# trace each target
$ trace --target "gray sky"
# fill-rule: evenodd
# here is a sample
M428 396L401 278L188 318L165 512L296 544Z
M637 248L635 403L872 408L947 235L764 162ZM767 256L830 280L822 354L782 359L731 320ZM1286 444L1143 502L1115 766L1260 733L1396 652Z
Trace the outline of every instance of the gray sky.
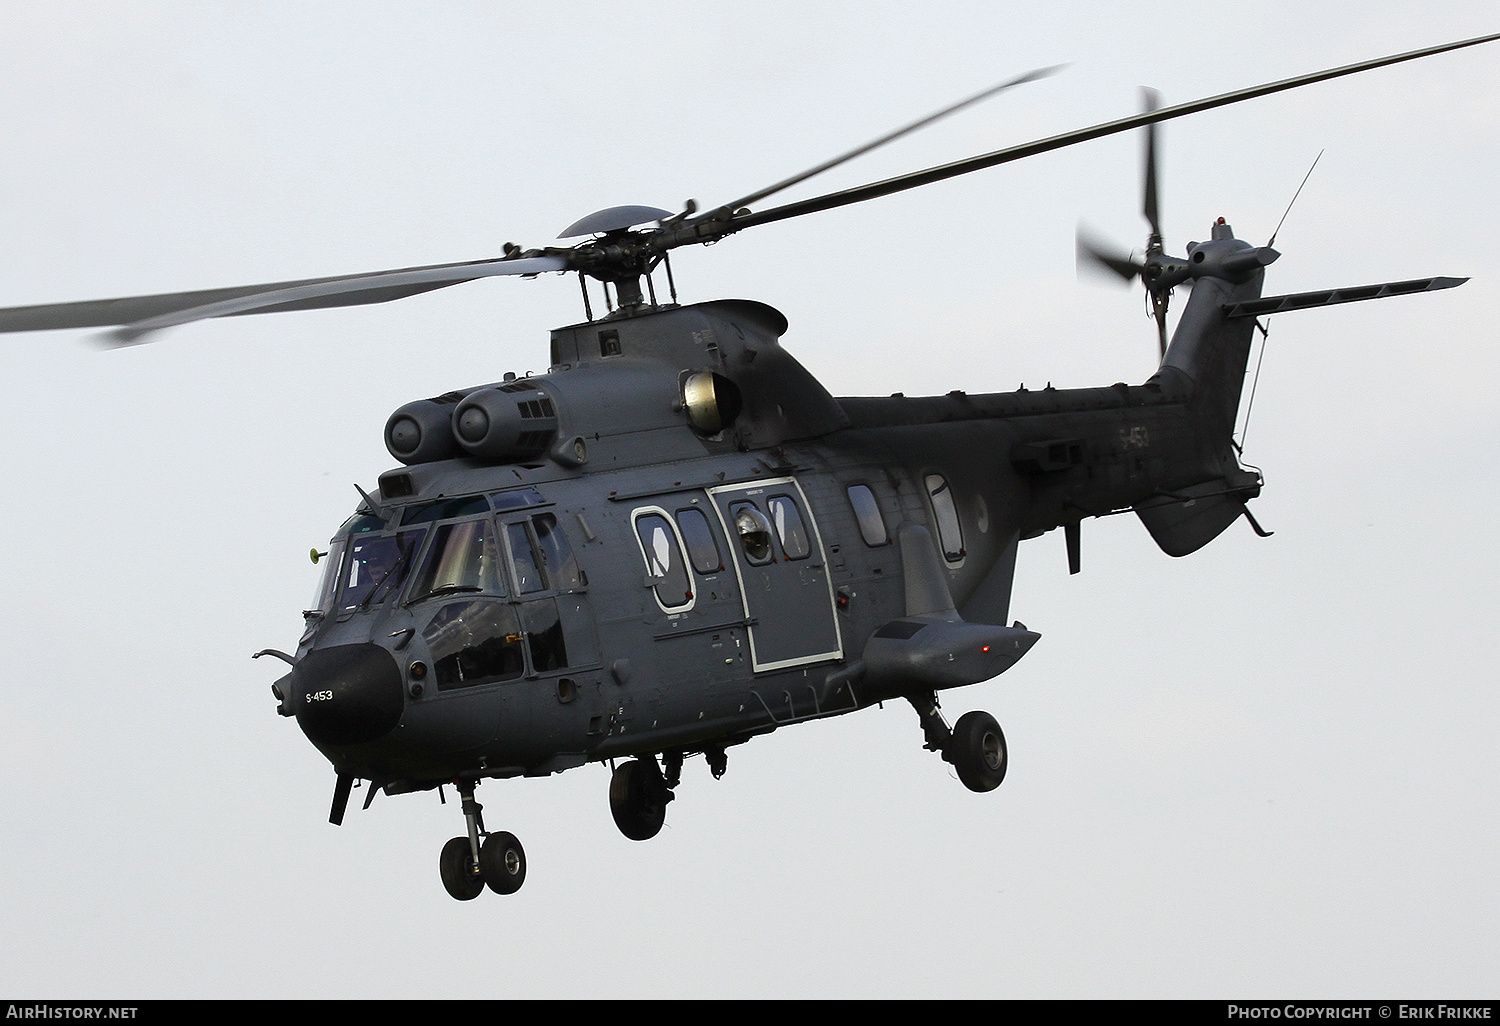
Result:
M71 331L0 338L12 500L0 560L9 686L0 691L0 993L41 997L984 996L1495 996L1500 905L1496 659L1495 311L1500 308L1496 191L1500 46L1491 45L1177 121L1164 129L1162 203L1169 250L1204 236L1217 215L1264 243L1319 149L1327 151L1278 239L1269 293L1443 274L1474 277L1458 291L1273 318L1245 453L1268 479L1254 510L1273 539L1238 525L1192 558L1166 558L1131 516L1085 524L1082 575L1070 579L1060 536L1023 545L1012 612L1044 637L1004 678L944 696L948 715L988 708L1010 739L1011 775L996 793L971 795L930 752L905 704L776 733L734 750L721 782L692 761L661 836L633 844L612 826L601 767L480 788L489 827L518 834L531 864L521 893L457 904L441 890L436 852L463 820L431 795L385 798L328 826L333 772L269 696L278 669L250 652L294 645L318 572L308 561L391 461L380 439L387 414L407 400L546 366L546 329L581 315L571 278L481 282L385 306L227 320L174 329L153 345L103 353ZM497 256L504 241L541 246L583 213L621 203L726 202L1022 70L1062 62L1073 66L834 172L795 195L855 184L1130 113L1144 83L1171 102L1500 29L1496 3L1202 5L1152 18L1138 4L762 3L6 4L0 58L0 306L169 291ZM1078 221L1139 247L1139 139L1121 136L864 205L763 227L673 260L683 300L755 297L787 313L786 346L838 395L1143 381L1154 365L1154 333L1138 293L1075 280L1072 237Z

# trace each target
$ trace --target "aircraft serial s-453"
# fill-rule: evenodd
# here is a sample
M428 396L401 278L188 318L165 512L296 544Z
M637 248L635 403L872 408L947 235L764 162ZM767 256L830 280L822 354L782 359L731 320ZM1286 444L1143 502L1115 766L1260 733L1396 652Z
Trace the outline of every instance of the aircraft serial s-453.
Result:
M608 806L626 838L648 840L660 830L687 758L701 755L715 778L725 773L727 749L781 727L905 698L916 710L924 740L972 791L992 791L1007 775L1007 741L991 714L969 711L950 726L939 710L938 692L990 680L1020 660L1040 637L1017 621L1006 627L1018 543L1062 527L1071 571L1079 571L1081 520L1133 510L1162 550L1176 557L1197 551L1241 517L1263 534L1247 507L1263 481L1240 461L1233 434L1259 316L1451 287L1465 279L1435 278L1263 297L1263 273L1278 251L1237 239L1222 217L1180 257L1168 255L1158 226L1155 124L1288 89L1499 39L1500 32L1161 108L1152 92L1137 115L808 200L751 210L769 196L974 102L1052 71L1027 73L782 182L711 210L618 206L587 215L559 235L575 245L529 249L507 244L502 258L252 286L0 310L0 332L111 326L110 341L130 345L165 327L216 317L386 302L489 276L578 272L586 320L552 331L549 370L409 402L388 417L384 442L402 466L384 473L328 544L320 587L294 654L264 649L292 666L272 687L280 714L293 718L336 771L330 822L341 824L356 780L390 795L455 786L468 830L441 848L440 877L453 898L517 891L527 875L524 848L510 832L486 830L474 788L483 779L547 775L597 761L613 764ZM1143 283L1158 325L1160 368L1143 384L928 397L835 398L779 344L788 322L769 305L738 299L679 305L668 254L679 246L712 243L754 226L859 202L1136 128L1145 132L1143 212L1151 230L1143 256L1112 252L1079 238L1079 260ZM1167 303L1177 287L1193 289L1169 339ZM603 311L591 302L589 278L602 284Z

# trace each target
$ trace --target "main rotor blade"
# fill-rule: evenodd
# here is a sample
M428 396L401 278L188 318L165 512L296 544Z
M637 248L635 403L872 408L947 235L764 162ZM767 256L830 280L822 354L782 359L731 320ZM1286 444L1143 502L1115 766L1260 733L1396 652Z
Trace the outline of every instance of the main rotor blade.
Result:
M1033 70L989 88L801 173L725 205L732 212L808 179L990 97L1016 86L1054 74L1066 66L1057 65Z
M485 277L500 275L526 275L567 269L569 262L559 256L515 259L494 259L237 287L0 309L0 332L8 332L126 325L114 335L117 342L135 341L148 332L191 321L215 317L381 303Z
M857 187L733 218L714 238L757 225L857 203L933 183L1046 152L1270 94L1500 39L1500 33L1496 33L1285 79L1132 116ZM694 237L673 238L666 246L705 241L702 231Z
M1159 243L1162 238L1159 215L1157 166L1156 159L1156 125L1147 124L1144 159L1143 214L1148 221L1153 239ZM1143 112L1150 114L1160 109L1160 94L1155 89L1142 87Z

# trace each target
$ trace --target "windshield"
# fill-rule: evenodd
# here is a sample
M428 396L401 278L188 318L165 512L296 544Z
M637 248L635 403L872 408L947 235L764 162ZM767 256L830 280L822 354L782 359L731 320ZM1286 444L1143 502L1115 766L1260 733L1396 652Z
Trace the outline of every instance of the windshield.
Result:
M341 575L338 607L341 612L349 612L376 602L383 602L395 592L409 570L414 555L425 533L424 529L404 532L397 535L358 535L351 537L348 557Z
M504 595L499 572L499 558L494 531L490 522L486 519L446 524L439 526L410 598L414 602L431 595L455 592L483 592Z

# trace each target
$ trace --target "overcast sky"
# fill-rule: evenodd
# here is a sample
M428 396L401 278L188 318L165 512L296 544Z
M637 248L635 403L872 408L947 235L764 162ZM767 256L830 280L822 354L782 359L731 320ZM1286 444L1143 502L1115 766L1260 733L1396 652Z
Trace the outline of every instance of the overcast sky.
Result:
M1446 274L1474 278L1459 290L1273 318L1244 457L1265 471L1261 540L1242 522L1191 558L1163 556L1133 516L1085 523L1082 575L1070 578L1060 535L1023 545L1011 611L1043 638L1011 673L943 697L947 715L987 708L1006 728L1012 765L999 791L972 795L931 752L905 703L778 732L733 750L721 782L691 760L662 834L646 844L624 840L608 814L605 768L482 786L487 826L518 834L530 859L523 891L459 904L442 891L436 855L463 817L432 794L385 797L329 826L333 772L269 695L281 665L250 653L295 645L318 571L308 561L392 461L380 440L386 416L405 401L546 366L548 329L582 315L572 279L489 280L384 306L230 319L174 329L150 345L105 353L78 331L0 337L10 505L0 557L0 615L8 667L0 697L0 992L24 997L1257 996L1493 997L1500 989L1496 509L1500 43L1174 121L1162 134L1162 205L1168 248L1178 252L1222 214L1243 237L1264 244L1316 154L1326 152L1278 238L1268 293ZM212 287L496 256L505 242L542 246L582 214L616 204L725 203L1020 71L1069 61L1065 74L1021 88L799 188L807 196L1129 114L1149 84L1169 103L1500 29L1495 2L1216 5L757 3L6 3L0 41L0 306ZM673 260L683 301L754 297L789 316L785 345L839 396L1142 382L1154 369L1154 331L1138 292L1075 279L1073 235L1080 219L1127 247L1144 245L1137 137L1116 137L859 206L763 227Z

